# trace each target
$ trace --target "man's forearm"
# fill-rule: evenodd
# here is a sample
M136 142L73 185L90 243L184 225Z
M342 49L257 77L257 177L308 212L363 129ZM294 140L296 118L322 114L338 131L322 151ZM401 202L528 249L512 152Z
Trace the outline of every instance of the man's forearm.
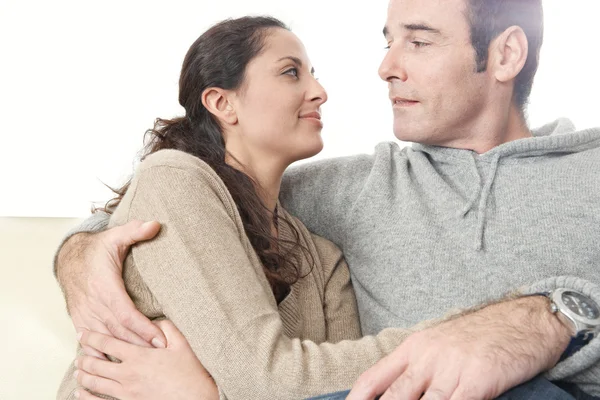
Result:
M541 295L510 299L469 310L452 317L440 324L412 334L391 354L364 373L352 388L351 398L370 398L385 391L400 398L419 398L423 392L434 393L444 398L474 398L495 398L510 389L527 381L552 368L560 358L569 341L569 330L551 313L549 300Z
M549 370L557 364L561 356L567 347L570 340L570 333L567 327L550 310L550 300L543 296L517 297L512 295L504 299L477 306L450 316L446 321L453 321L452 329L475 333L481 328L490 332L494 331L503 333L503 336L490 343L490 352L508 352L509 358L519 362L527 362L535 356L537 365L546 365L545 370Z
M514 335L506 338L516 344L521 343L522 347L519 356L526 357L533 357L538 356L543 358L542 364L547 366L547 371L556 365L570 342L570 332L566 325L562 323L556 315L551 312L550 300L543 296L528 296L491 305L486 308L487 318L492 318L503 324L509 324ZM510 347L515 350L515 345Z
M575 353L562 360L550 370L546 372L545 377L552 381L561 381L566 380L570 382L574 382L588 393L600 397L600 337L596 337L590 342ZM541 280L519 290L525 294L531 294L551 291L562 288L566 288L580 292L589 297L600 305L600 287L597 280L592 281L573 276L556 276Z
M89 238L93 234L86 232L81 233L77 233L69 237L61 244L56 253L54 260L54 271L57 280L62 289L66 275L72 274L68 267L74 265L74 260L83 255L83 250L89 242Z
M82 232L71 236L63 242L56 254L54 262L54 270L57 281L67 304L67 309L69 309L69 294L66 288L73 279L74 275L79 274L78 267L84 264L80 260L84 255L84 251L90 243L91 238L95 235L90 233Z
M100 232L106 229L111 215L101 211L97 211L81 223L70 230L63 238L56 251L53 263L53 271L55 276L59 282L59 285L62 281L58 274L59 264L64 265L66 264L60 261L68 261L66 257L75 254L71 252L72 248L70 247L72 243L71 239L82 234ZM63 253L63 249L69 251L68 253Z

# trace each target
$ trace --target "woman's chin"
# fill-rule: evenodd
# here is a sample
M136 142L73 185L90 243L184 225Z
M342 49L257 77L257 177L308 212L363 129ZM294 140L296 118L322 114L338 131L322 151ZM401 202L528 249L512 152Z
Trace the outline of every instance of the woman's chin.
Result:
M324 146L322 140L318 140L313 143L304 143L301 147L299 146L294 149L294 153L291 158L292 162L295 162L311 158L318 154L322 151Z

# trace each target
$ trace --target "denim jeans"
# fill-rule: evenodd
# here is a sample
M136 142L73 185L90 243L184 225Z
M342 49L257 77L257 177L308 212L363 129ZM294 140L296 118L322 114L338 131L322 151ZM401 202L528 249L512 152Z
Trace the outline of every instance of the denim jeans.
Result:
M499 400L576 400L576 398L571 395L552 383L545 379L540 377L537 377L530 381L524 383L510 390L496 399ZM341 391L311 398L306 400L344 400L350 391ZM581 399L586 399L585 397L581 397ZM588 397L589 399L593 399L592 397Z

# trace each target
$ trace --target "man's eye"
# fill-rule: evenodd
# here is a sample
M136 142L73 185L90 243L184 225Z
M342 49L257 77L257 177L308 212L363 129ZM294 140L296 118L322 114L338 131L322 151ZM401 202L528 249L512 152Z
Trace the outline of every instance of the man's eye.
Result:
M429 43L422 42L418 41L412 41L411 43L413 44L415 48L420 48L425 47L429 45Z

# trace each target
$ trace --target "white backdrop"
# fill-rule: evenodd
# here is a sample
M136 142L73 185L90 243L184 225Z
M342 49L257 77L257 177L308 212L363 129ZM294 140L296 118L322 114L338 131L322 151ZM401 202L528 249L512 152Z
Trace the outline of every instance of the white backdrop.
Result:
M304 42L321 81L329 92L329 101L323 108L325 149L317 158L371 151L376 142L393 139L391 113L385 84L377 77L377 68L384 54L382 32L388 0L375 0L352 3L347 0L243 0L145 1L107 0L100 2L85 0L0 0L0 216L86 216L92 201L105 201L111 194L99 181L118 186L132 171L132 161L141 147L143 134L156 117L171 117L182 112L177 103L177 80L183 56L196 37L217 20L248 14L272 14L287 23ZM531 125L536 126L561 116L569 116L580 129L600 125L597 99L600 91L597 17L600 13L600 0L545 0L546 34L540 69L535 84L529 113Z

